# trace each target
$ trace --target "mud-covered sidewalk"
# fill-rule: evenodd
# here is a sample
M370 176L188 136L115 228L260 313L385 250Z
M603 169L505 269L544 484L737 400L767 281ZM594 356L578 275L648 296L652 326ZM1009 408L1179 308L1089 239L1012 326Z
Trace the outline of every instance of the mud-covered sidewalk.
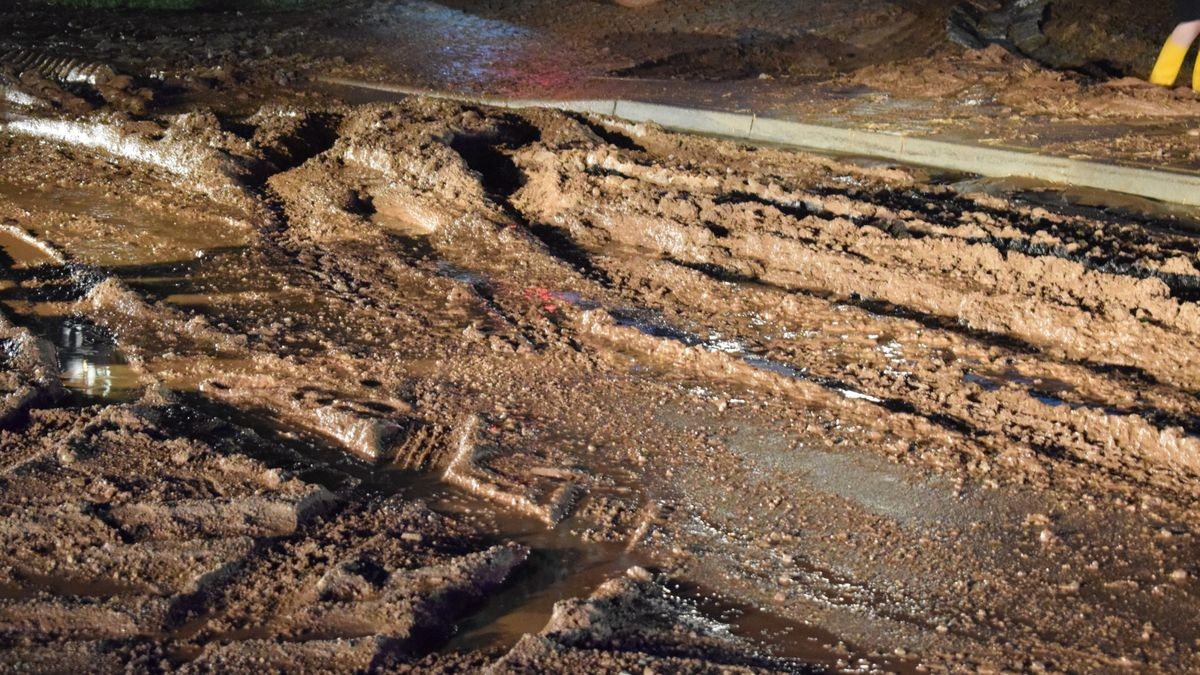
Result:
M913 169L734 144L606 118L541 110L512 111L422 99L362 102L306 85L312 69L361 68L337 52L339 31L372 24L351 11L300 16L250 15L241 21L280 30L250 46L223 14L106 17L77 33L94 38L141 20L143 33L121 62L72 54L51 40L10 47L0 122L0 668L31 671L608 672L1014 671L1195 670L1200 633L1196 576L1200 460L1199 239L1176 218L996 196ZM11 40L32 40L51 18L26 9ZM434 12L432 4L376 3L370 11Z

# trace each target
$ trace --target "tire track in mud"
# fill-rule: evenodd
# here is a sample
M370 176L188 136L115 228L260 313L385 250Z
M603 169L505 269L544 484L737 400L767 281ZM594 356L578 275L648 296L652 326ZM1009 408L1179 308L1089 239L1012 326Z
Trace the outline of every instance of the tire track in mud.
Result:
M1161 621L1155 610L1076 598L1089 555L1109 565L1083 581L1085 590L1137 576L1139 603L1158 589L1175 609L1189 607L1189 581L1162 581L1192 550L1188 462L1164 454L1191 442L1164 434L1170 420L1194 418L1197 407L1186 387L1086 366L1005 326L962 326L943 298L924 313L887 306L831 273L823 278L796 259L877 279L934 278L947 299L991 292L965 272L980 259L1035 310L1047 304L1097 321L1154 303L1155 311L1188 301L1087 269L1042 283L1007 257L954 258L979 246L978 231L1008 233L999 199L976 209L892 171L862 170L816 159L634 129L637 149L621 149L578 119L550 113L513 114L416 101L340 112L337 135L262 172L248 191L267 205L255 210L255 240L214 273L240 275L261 266L278 282L261 296L242 292L193 304L155 297L133 278L96 284L80 308L110 325L150 379L205 385L185 401L278 441L299 435L287 462L309 465L296 475L343 497L324 520L285 536L263 538L219 579L176 602L170 620L181 641L232 640L183 660L240 663L257 649L299 639L288 651L332 649L331 637L383 636L383 647L346 646L355 662L421 656L441 639L389 632L409 620L445 632L451 619L429 620L419 601L392 593L376 568L351 561L353 551L392 561L447 552L421 528L461 532L472 556L520 528L472 516L470 510L527 512L577 548L606 543L795 619L812 618L878 650L901 635L934 662L955 663L961 649L982 663L1016 663L1032 648L1061 664L1075 658L1111 664L1106 653L1082 648L1090 629L1064 635L1039 627L1062 617L1104 618L1106 640L1134 645L1147 618L1181 641L1195 626ZM1089 540L1099 530L1072 510L1033 505L955 545L988 510L946 507L986 483L1047 487L1054 498L1141 505L1120 541L1148 547L1129 572ZM818 450L829 457L882 456L941 470L949 480L911 492L943 510L922 521L905 515L922 505L887 502L879 465L862 471L879 485L860 495L833 484ZM388 529L377 520L414 507L394 490L446 473L469 490L464 511L435 507L441 525ZM152 519L182 513L197 528L205 510L177 501L134 511ZM785 447L748 449L731 431L755 426ZM975 568L995 576L1000 592L948 585ZM1183 663L1182 642L1150 644L1152 661ZM199 416L163 434L212 436ZM1187 317L1156 328L1186 345ZM923 555L947 576L918 576L911 567ZM370 632L347 615L348 606L376 613ZM544 537L516 538L536 556L551 548ZM589 578L559 586L586 596L599 581ZM1105 426L1108 409L1124 411L1125 431ZM1027 609L1013 569L1032 576ZM1126 292L1109 307L1095 302L1112 285ZM901 189L942 208L896 202ZM1179 528L1178 537L1157 539L1142 527ZM425 478L399 477L387 467L423 468ZM491 590L473 595L494 616ZM314 463L310 440L324 448L326 459ZM973 602L988 606L987 620L975 619ZM1148 242L1143 257L1168 257ZM270 585L279 570L295 584ZM1059 293L1082 278L1093 286ZM996 560L987 547L1014 550ZM800 437L817 450L790 447Z
M529 219L531 221L535 219ZM936 453L935 452L935 454L936 454Z
M1000 373L990 378L976 374L971 367L962 368L959 380L970 399L935 402L926 400L913 390L913 377L932 378L932 373L921 373L918 364L927 359L942 360L937 349L929 349L909 339L878 341L865 335L871 329L904 334L906 327L854 326L848 326L874 344L868 348L876 354L873 362L856 365L854 376L858 384L848 384L843 373L824 368L818 351L806 346L794 357L790 340L777 338L766 344L756 342L754 326L724 324L721 329L739 331L711 341L657 324L624 323L650 335L670 339L691 347L734 354L746 364L787 379L805 379L841 395L873 403L893 413L920 415L954 435L961 452L974 445L981 449L969 463L979 465L986 474L996 454L1016 461L1009 444L1024 444L1030 435L1052 439L1030 446L1039 454L1063 460L1076 454L1069 449L1070 438L1052 440L1061 433L1042 422L1054 408L1059 410L1052 420L1069 422L1089 412L1094 424L1103 425L1108 418L1135 418L1135 428L1165 428L1173 423L1194 435L1194 418L1184 418L1182 412L1167 413L1160 409L1123 409L1073 398L1074 388L1056 395L1042 392L1010 364L1005 367L1017 375ZM774 290L743 286L730 293L725 283L698 280L697 273L665 270L662 265L654 274L695 291L692 295L676 295L699 311L704 311L703 303L694 303L689 297L720 298L721 307L740 309L739 314L750 313L752 322L761 314L771 314L772 322L813 321L814 315L829 313L831 321L844 323L852 312L850 305L832 305L848 311L829 312L829 306L817 300L806 302L793 295L789 303L779 303ZM1097 458L1080 457L1076 460L1085 471L1100 468L1116 479L1124 472L1120 466L1096 466ZM997 433L964 421L982 416L1002 419L1007 427ZM955 341L950 343L961 358L989 359L986 352ZM1026 479L1038 480L1040 467L1025 465ZM1035 369L1045 365L1022 358L1019 367ZM947 415L948 402L965 411L959 416ZM781 341L787 351L772 360L771 353ZM907 354L905 358L878 359L878 353ZM716 354L712 370L724 370L716 364L730 360ZM1136 479L1124 473L1135 487L1152 481ZM1065 379L1077 380L1088 376L1078 370ZM788 365L799 355L804 366ZM625 266L624 273L637 277L638 273ZM1030 385L1014 386L1024 378ZM1077 402L1069 402L1057 396L1067 396ZM653 342L644 350L655 352ZM1122 447L1136 447L1136 443L1125 443ZM811 373L813 368L830 374ZM868 412L863 419L876 417ZM636 341L624 340L628 347ZM786 390L785 386L770 389Z
M480 283L476 280L472 280L471 283L472 288L477 291L480 291ZM488 494L488 490L483 490L482 492L485 496ZM493 301L493 298L487 297L488 301ZM306 187L311 187L311 184L306 184ZM555 519L556 519L562 516L556 516ZM453 146L453 140L450 145ZM487 181L485 178L485 184ZM453 468L451 466L451 471Z
M630 226L630 217L628 213L628 204L624 208L624 212L621 216L616 215L616 211L609 212L605 204L593 209L584 208L569 216L571 220L566 221L569 231L587 241L594 248L596 246L593 231L605 231L604 238L613 237L624 238L624 243L639 247L650 252L657 250L663 255L669 258L684 258L683 264L704 269L713 264L709 262L714 256L731 258L731 262L736 261L724 246L726 237L721 237L721 232L714 234L711 227L702 228L695 226L686 226L677 221L655 220L655 216L649 216L642 221L638 221L636 215L632 216L632 222L637 224ZM1158 429L1157 434L1163 435L1157 448L1153 443L1145 449L1150 457L1158 456L1158 460L1181 466L1187 467L1196 455L1195 441L1190 441L1189 437L1173 432L1169 429ZM815 288L809 280L800 280L798 284L787 277L797 275L791 271L772 278L773 273L768 268L760 270L750 269L747 274L734 271L734 276L748 276L752 279L780 283L787 289L803 288L806 293L813 294L825 294L819 282ZM665 189L676 189L679 185L687 189L703 189L702 185L708 182L707 188L712 190L713 184L719 183L721 179L698 177L694 173L690 179L686 174L683 180L674 180L673 176L670 181L656 177L653 173L654 169L647 169L642 178L654 186L661 186ZM1112 419L1111 408L1101 407L1097 408L1097 413L1089 413L1090 406L1067 406L1076 418L1092 416L1094 418L1086 424L1101 425L1097 431L1099 443L1105 443L1109 433L1103 430L1104 425L1117 421ZM779 246L787 246L786 251L790 251L792 247L799 245L806 246L805 241L810 241L816 245L817 249L823 249L829 244L817 243L818 239L827 237L827 233L831 228L833 232L844 232L846 228L840 227L837 221L821 221L825 232L816 235L816 237L793 239L789 236L787 241L777 239L768 245L780 251ZM808 256L808 263L817 269L827 264L831 267L846 267L846 263L842 263L836 256L832 257L817 253L816 257ZM754 246L758 245L751 235L743 241L736 241L733 245L766 263L766 259L755 252ZM850 289L842 289L842 282L838 281L833 288L834 300L850 299L857 296L860 291L850 291ZM803 227L807 219L811 219L811 215L817 208L805 207L802 214L782 214L785 220L793 220L800 216L799 225ZM887 209L881 210L868 202L865 208L858 208L874 217L880 217L882 212L883 219L894 219ZM545 198L552 202L557 198L560 203L581 198L576 196L564 197L559 191L558 195L537 196L533 198ZM1136 424L1147 424L1151 430L1156 429L1153 418L1163 419L1163 416L1154 416L1149 420L1139 420L1135 418L1129 419ZM1024 400L1005 400L1001 406L1001 410L1007 410L1017 404L1024 404ZM849 210L844 198L841 203L835 204L833 209L844 215ZM613 180L621 180L611 176L593 181L593 197L596 192L595 183L609 183ZM613 162L595 161L596 166L606 167L606 171L613 171ZM880 295L884 299L895 299L894 293L892 298L888 298L889 294L886 290L869 295ZM1052 454L1069 454L1050 446L1041 449L1049 449ZM860 263L853 263L846 269L856 269L866 271ZM664 194L666 199L680 199L674 192L668 192ZM878 256L867 255L859 261L870 261ZM1121 436L1127 433L1114 428L1113 434ZM624 162L625 167L636 166L636 162ZM803 199L790 199L789 203L802 203ZM827 203L821 210L829 214L830 209ZM696 241L696 249L689 249L692 240ZM961 263L951 263L953 268L961 268ZM580 188L586 196L588 187L584 186ZM907 295L904 299L912 301L913 295ZM1187 358L1187 352L1183 350L1181 358ZM954 255L942 256L947 259L954 259ZM913 226L909 225L905 228L912 232ZM558 214L545 214L549 217L556 217ZM1042 411L1030 411L1037 415ZM1027 406L1018 405L1018 410ZM638 174L637 170L629 172L633 174ZM715 199L714 203L720 203L719 199ZM988 396L991 392L985 392L984 396ZM775 199L775 203L779 203L779 199ZM1142 434L1135 430L1134 434ZM705 216L701 213L701 217L714 217ZM684 204L679 207L685 209ZM949 251L956 251L952 247ZM1052 404L1048 407L1057 407ZM719 207L714 210L719 212ZM1193 306L1186 309L1192 310ZM763 217L770 217L768 210L768 215ZM563 223L562 218L558 222ZM919 220L916 226L920 226ZM1044 395L1042 401L1046 400ZM588 159L593 160L589 155ZM867 273L871 275L876 273Z
M998 248L1003 255L1018 249L1037 254L1029 257L1056 257L1107 272L1114 276L1133 276L1140 279L1156 278L1194 285L1196 278L1194 266L1187 258L1195 258L1196 243L1193 237L1163 236L1159 242L1150 242L1143 232L1131 232L1129 227L1116 230L1122 245L1128 247L1128 238L1140 242L1143 255L1152 252L1159 257L1158 265L1172 264L1188 267L1188 274L1164 273L1153 274L1120 261L1114 251L1099 251L1105 261L1101 266L1084 257L1066 255L1067 244L1092 248L1086 241L1055 244L1055 236L1045 229L1056 230L1055 221L1067 220L1039 209L1041 215L1034 218L1018 212L1016 219L995 209L975 207L957 215L949 222L937 222L970 202L961 198L951 198L942 210L930 201L914 205L912 195L903 201L905 208L892 209L897 193L893 191L861 192L839 188L793 193L779 186L763 187L749 186L743 191L712 199L713 206L739 202L738 195L749 195L753 203L774 207L784 215L801 221L810 216L820 219L823 227L838 227L840 217L859 227L869 227L865 234L883 232L893 238L929 240L953 247L959 240L973 249L972 244L1004 242ZM632 164L609 156L587 159L604 170L623 175L622 170L663 188L688 182L700 186L704 177L665 180ZM1192 333L1194 325L1187 307L1177 308L1166 307L1156 312L1147 302L1153 295L1131 298L1118 285L1109 300L1126 303L1122 310L1140 309L1159 315L1184 314L1174 326ZM1087 273L1068 280L1083 288L1065 285L1049 273L1045 282L1059 295L1076 301L1084 309L1110 312L1102 301L1083 295L1074 297L1080 291L1095 293L1089 286ZM844 252L865 263L879 262L877 254L844 248ZM802 228L799 233L788 232L789 238L799 236L800 242L818 249L828 247L828 242L804 237ZM930 193L926 198L941 202L947 195ZM1005 236L987 233L987 228L1003 234L1006 226L1011 232ZM934 223L923 220L933 211ZM1012 236L1011 231L1019 232L1024 238ZM719 231L713 235L720 240L723 234ZM994 222L998 215L1003 221Z
M189 668L212 663L220 663L227 667L241 663L244 659L261 660L260 654L272 644L267 638L273 632L265 627L240 628L231 632L210 626L219 619L222 625L238 619L229 617L231 609L219 598L227 596L240 598L262 597L262 585L253 581L253 576L264 566L273 567L277 572L289 564L288 557L278 558L278 542L263 539L218 573L209 573L207 583L188 594L181 595L168 607L163 608L162 622L167 633L176 635L186 643L179 652L172 652L167 655L172 661L187 663ZM419 636L394 638L379 643L373 638L368 645L356 640L360 632L365 635L376 635L389 625L386 621L370 623L369 627L354 629L319 629L317 633L350 637L351 650L335 649L326 654L315 654L316 663L334 663L325 659L334 659L343 666L355 662L366 668L368 661L380 664L406 658L406 654L426 652L429 644L437 644L447 630L442 622L449 616L437 601L423 600L430 606L422 611L416 623L422 632ZM121 300L104 304L118 305L126 311L136 307L144 320L149 312L146 304L110 277L105 278L89 269L88 277L100 277L106 280L74 289L78 298L86 297L99 286L110 286L109 294L117 294ZM303 638L303 642L290 643L295 647L278 648L282 652L276 655L284 663L297 658L297 653L315 649L322 644L342 645L341 638L336 642L329 642L318 635ZM128 633L151 632L157 615L146 616L143 609L138 609L139 615L129 618L136 623L125 622L123 628L107 637L127 639ZM71 663L72 654L53 656L35 649L15 652L14 656L21 659L62 664ZM306 591L289 590L282 599L285 607L291 607L295 610L308 609L314 600L305 596ZM463 603L478 595L476 586L451 591L446 597L461 608ZM72 639L86 639L91 633L86 621L68 630ZM145 529L157 515L146 511L146 505L134 505L139 514L137 520L146 524L137 526ZM117 621L125 610L118 604L110 613L98 617L95 624ZM358 542L346 552L339 553L344 557L362 557L361 549L373 540ZM104 518L110 527L122 531L127 527L119 516L116 520ZM45 605L29 606L30 616L49 611ZM84 442L91 434L86 429L74 434L74 438ZM310 546L315 533L305 532L302 546ZM229 638L234 638L232 644L214 649L202 647L207 644L213 646L224 642ZM250 587L228 590L228 585L251 583L255 590L251 591ZM434 569L430 574L431 578L445 577L447 572ZM105 593L102 585L92 584L90 592ZM284 608L278 608L268 616L288 615ZM165 320L162 310L153 310L157 321ZM119 654L125 647L114 644L108 648ZM21 622L20 615L7 616L6 621ZM164 528L158 527L153 538L161 538ZM501 573L489 583L495 584L507 574ZM337 508L342 513L353 510L347 505ZM410 541L411 532L407 532L398 539ZM64 442L56 445L70 447L80 443ZM85 651L78 659L97 656ZM248 615L240 619L243 623L255 621ZM412 541L421 541L420 535L413 535ZM138 643L136 638L128 647L135 648ZM200 435L207 439L212 437L209 432ZM22 573L24 578L31 579L30 573ZM63 457L63 450L57 450L58 457ZM260 606L248 611L261 612ZM183 515L184 520L191 519L192 515ZM376 534L374 540L378 540L384 534ZM194 426L194 419L184 429ZM357 523L353 527L360 529L364 526ZM427 525L422 525L419 529L429 530ZM326 583L327 572L320 582ZM41 456L36 456L33 461L41 461ZM76 607L71 610L78 613L81 608ZM63 633L60 637L66 638L68 633ZM404 619L405 624L412 619Z
M0 54L0 68L10 68L20 72L27 70L33 70L44 76L66 83L80 83L93 84L102 83L118 75L113 68L107 64L74 57L44 52L16 50L10 50Z
M149 373L163 366L154 363L157 354L165 348L152 339L148 341L132 328L137 325L155 324L157 331L175 335L188 335L196 344L187 347L177 340L166 349L177 352L205 353L219 344L218 352L224 349L232 355L253 351L254 346L227 325L192 326L185 313L162 303L152 304L112 276L77 289L72 299L75 306L86 310L104 324L114 328L129 352L138 356ZM243 560L233 564L228 573L213 577L210 583L188 595L179 597L167 611L165 620L186 644L181 655L185 662L197 658L196 664L232 659L234 664L240 649L262 649L271 631L263 628L237 629L230 633L222 629L209 627L216 621L227 621L228 609L220 598L226 584L239 583L269 561L278 545L271 541L262 541L246 554ZM405 653L438 639L431 634L405 648L404 641L392 646L385 645L381 651L366 650L365 655L375 654L374 659L393 659L388 654ZM235 644L215 650L208 648L196 655L194 644L213 644L222 636L235 638ZM343 247L327 254L335 265L340 258L354 257L353 248ZM140 520L150 520L160 517L157 507L138 506ZM301 608L311 601L302 595L292 600L284 600L284 606ZM239 389L238 381L221 377L227 383L208 391L215 392L226 388ZM329 277L318 270L308 277L319 282L328 282ZM284 238L291 229L290 223L284 221L283 227L273 228ZM434 633L438 631L429 617L423 617L417 623L429 626ZM268 397L263 402L277 414L281 411ZM185 520L200 515L191 513L199 505L190 505ZM363 274L363 266L360 262L351 268L353 273ZM319 645L321 640L306 639L305 645ZM368 308L377 311L388 308L368 303ZM353 638L358 635L352 630L339 634ZM39 653L25 656L32 658L46 658L45 654ZM418 443L427 454L430 442ZM255 596L244 589L232 594ZM360 298L356 298L348 304L361 306ZM305 540L311 539L315 534L305 531ZM382 628L375 626L368 634L375 634ZM476 283L470 286L486 296ZM488 298L494 309L500 310L493 299ZM444 278L445 274L437 273L432 279ZM354 287L346 289L354 297ZM323 430L328 428L328 424L318 424ZM364 656L362 650L357 650L358 657ZM458 288L461 284L454 282L451 287ZM285 421L289 418L285 412L281 417ZM121 527L115 520L111 527ZM229 397L218 395L218 399ZM509 320L515 325L517 320Z

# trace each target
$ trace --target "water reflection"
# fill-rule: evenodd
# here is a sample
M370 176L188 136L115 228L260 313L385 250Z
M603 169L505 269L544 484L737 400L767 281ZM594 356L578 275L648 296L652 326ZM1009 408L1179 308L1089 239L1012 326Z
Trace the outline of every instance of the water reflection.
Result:
M600 52L589 45L573 45L567 50L560 40L552 39L540 31L497 20L473 15L432 2L416 1L399 3L391 10L387 24L373 30L389 47L383 52L374 54L411 79L432 85L510 93L546 93L560 90L583 79L592 71Z
M63 321L58 334L58 354L63 384L70 390L81 395L109 400L127 399L137 387L137 376L101 329L81 319L72 317Z

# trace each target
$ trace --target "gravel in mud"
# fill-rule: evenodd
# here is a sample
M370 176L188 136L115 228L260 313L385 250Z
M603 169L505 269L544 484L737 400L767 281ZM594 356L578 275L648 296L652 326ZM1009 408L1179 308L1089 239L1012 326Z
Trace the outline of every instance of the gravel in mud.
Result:
M419 99L362 105L281 99L254 112L10 117L0 142L3 353L0 459L5 536L0 541L0 635L6 667L242 671L269 667L321 670L642 670L694 672L832 670L1196 668L1195 600L1197 435L1197 238L1172 221L1097 210L1058 209L931 184L923 173L671 134L651 126L544 111L503 111Z

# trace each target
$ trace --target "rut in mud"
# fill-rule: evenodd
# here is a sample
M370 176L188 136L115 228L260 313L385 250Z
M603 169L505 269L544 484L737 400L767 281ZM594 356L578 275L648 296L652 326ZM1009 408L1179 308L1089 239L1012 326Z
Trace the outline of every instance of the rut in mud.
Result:
M920 174L666 133L657 128L544 111L501 111L415 99L393 104L268 107L244 119L197 112L148 123L50 118L8 124L2 147L4 405L0 410L5 525L0 632L9 662L246 670L252 663L346 669L417 667L696 669L905 668L935 666L1195 668L1195 477L1200 472L1197 237L1142 218L1060 211L930 184ZM732 600L728 616L696 598L712 592Z

